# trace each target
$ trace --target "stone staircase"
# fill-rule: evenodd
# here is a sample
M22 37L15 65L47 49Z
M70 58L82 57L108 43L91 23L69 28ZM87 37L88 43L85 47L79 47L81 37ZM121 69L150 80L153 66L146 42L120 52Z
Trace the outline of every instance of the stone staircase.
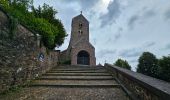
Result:
M81 66L62 66L54 68L45 74L44 74L33 82L30 88L32 92L27 98L31 98L33 100L42 100L40 99L47 100L129 100L129 98L125 92L122 89L121 85L117 83L112 75L107 72L103 67L99 67Z

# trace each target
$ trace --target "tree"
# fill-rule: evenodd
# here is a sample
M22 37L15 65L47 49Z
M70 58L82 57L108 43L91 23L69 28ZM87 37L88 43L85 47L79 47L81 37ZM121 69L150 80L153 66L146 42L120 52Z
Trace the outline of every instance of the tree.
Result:
M57 46L60 46L64 41L64 37L68 36L66 34L66 32L62 23L60 20L55 18L56 13L57 15L57 10L56 10L52 7L44 3L45 4L41 7L40 5L37 9L33 7L32 8L32 13L36 16L34 17L41 18L42 18L46 20L51 24L58 30L53 32L54 34L53 33L54 39L54 41L56 44L53 44L52 47L53 49L56 45L57 43ZM44 38L44 42L46 39L47 38Z
M131 70L131 67L126 60L119 59L113 64L116 66L124 68Z
M139 63L137 67L137 72L150 76L155 77L157 77L158 73L158 60L155 55L149 52L145 52L140 56L138 62L139 60Z
M7 8L9 8L9 4L8 0L0 0L0 6Z
M32 6L33 6L33 0L8 0L10 6L13 6L14 8L19 10L23 12L21 13L27 13L28 9Z
M50 6L46 4L45 3L42 7L40 6L37 8L36 9L33 5L33 0L0 0L0 6L2 6L9 14L12 18L17 19L17 21L31 30L33 30L42 36L41 40L45 47L49 49L53 49L57 46L61 46L63 44L64 40L67 35L63 25L61 21L60 20L55 18L55 16L57 13L57 11ZM30 9L31 7L32 9L32 10Z
M43 18L50 22L50 23L54 22L52 21L56 19L55 16L57 14L57 10L56 10L52 7L44 3L42 7L40 5L37 9L33 6L32 5L32 9L34 16L35 14L35 17L39 18Z
M166 57L161 58L163 59L159 59L159 64L158 62L159 66L159 71L158 78L163 79L161 80L169 81L170 83L170 56Z

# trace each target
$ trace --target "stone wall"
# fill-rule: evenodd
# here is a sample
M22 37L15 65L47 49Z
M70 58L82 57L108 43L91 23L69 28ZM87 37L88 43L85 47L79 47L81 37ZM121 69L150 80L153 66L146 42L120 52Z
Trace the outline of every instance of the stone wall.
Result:
M70 60L71 62L69 51L67 50L63 50L65 51L60 52L59 59L59 63L61 64L65 64L67 62L71 63Z
M106 69L115 76L118 82L123 86L128 90L127 92L132 99L137 100L169 100L170 98L170 83L160 80L154 78L138 73L122 68L114 66L107 64L105 64Z
M53 67L57 65L59 52L57 51L52 51L46 50L46 48L41 44L40 40L40 36L34 33L23 26L19 24L17 25L15 34L14 34L12 38L11 39L11 34L9 28L10 25L9 22L10 21L7 15L4 11L0 9L0 93L8 89L12 86L18 85L22 85L27 82L27 81L35 78L44 73Z
M95 52L95 48L87 41L80 41L76 46L75 45L73 49L72 47L71 54L71 65L77 65L77 56L79 52L84 50L84 51L88 52L88 53L90 56L90 66L95 66L96 64Z

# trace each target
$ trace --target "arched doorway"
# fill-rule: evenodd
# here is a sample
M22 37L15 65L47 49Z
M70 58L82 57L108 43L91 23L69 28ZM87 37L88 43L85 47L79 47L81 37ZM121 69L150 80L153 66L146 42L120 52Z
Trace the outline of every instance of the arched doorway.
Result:
M89 53L83 50L84 51L80 51L77 55L77 64L84 65L90 65L90 58Z

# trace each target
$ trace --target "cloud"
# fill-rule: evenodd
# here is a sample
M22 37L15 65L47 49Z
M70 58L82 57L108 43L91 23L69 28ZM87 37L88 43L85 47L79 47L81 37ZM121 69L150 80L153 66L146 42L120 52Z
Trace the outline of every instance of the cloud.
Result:
M138 62L138 59L133 59L128 62L134 63Z
M153 42L146 42L142 45L144 46L134 48L126 49L119 52L119 54L120 56L129 58L134 57L138 57L139 56L143 53L143 49L141 48L148 48L153 46L157 43Z
M121 36L121 34L119 33L117 34L116 34L114 38L115 38L115 41L119 39Z
M118 30L118 31L113 37L107 38L109 39L105 42L107 43L112 42L110 41L115 42L121 38L122 34L120 33L124 30L123 29L121 26Z
M170 9L166 11L165 14L165 18L166 20L170 20Z
M120 52L119 51L119 56L125 57L129 57L127 58L132 57L136 57L140 55L141 55L142 51L141 50L137 48L132 48L134 49L126 49Z
M153 10L149 10L145 12L143 16L144 18L148 18L152 17L156 15L156 12Z
M167 44L164 49L166 50L170 50L170 44Z
M151 9L146 11L144 9L143 12L145 13L140 14L142 15L136 14L130 17L129 22L128 20L128 25L129 29L131 29L132 30L137 22L140 20L141 22L140 23L144 22L150 18L156 15L155 11Z
M123 28L121 27L120 26L118 30L119 32L123 31Z
M97 39L95 37L93 40L93 44L96 45L97 41Z
M80 4L81 8L81 10L85 10L89 9L95 5L97 1L98 2L100 0L89 0L91 1L83 0L61 0L62 2L69 3L73 3L74 2Z
M154 46L156 43L154 42L148 42L143 46L147 48L150 47Z
M131 17L128 22L128 26L131 30L132 28L133 30L134 26L139 19L140 17L137 15L135 15Z
M120 39L122 35L121 34L122 30L123 32L123 28L121 26L118 30L118 33L114 36L114 40L115 42L119 39Z
M103 50L102 50L97 53L98 57L98 58L102 58L108 55L114 55L115 54L117 50L109 50L105 49Z
M101 23L101 27L105 26L106 25L111 24L116 21L116 19L120 16L121 12L120 8L120 4L118 0L113 0L115 1L110 2L107 8L108 10L109 11L105 14L101 16L100 17Z
M121 38L121 34L119 33L115 34L114 36L109 38L106 42L107 43L112 42L110 41L115 42Z

